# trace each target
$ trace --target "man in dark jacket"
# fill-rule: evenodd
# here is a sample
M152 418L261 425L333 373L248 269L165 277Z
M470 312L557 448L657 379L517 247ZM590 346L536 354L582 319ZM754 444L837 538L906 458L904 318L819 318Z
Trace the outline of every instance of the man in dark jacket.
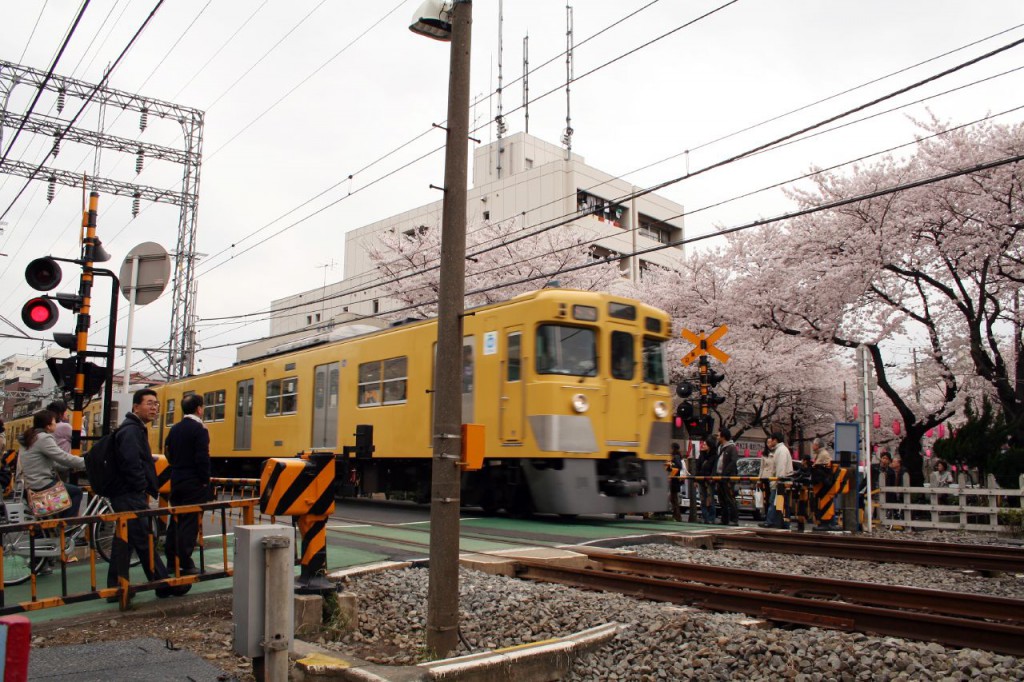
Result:
M158 495L157 477L147 434L147 426L158 415L159 403L155 391L147 388L138 390L133 397L132 411L126 415L115 436L115 452L113 464L110 468L111 479L107 496L115 512L141 511L150 509L147 495L154 497ZM107 587L117 587L119 574L127 577L132 550L138 555L148 580L155 581L167 578L168 572L160 557L154 553L151 566L149 543L151 535L148 520L138 518L127 521L128 543L126 544L115 535L113 540L107 578ZM158 598L181 596L189 590L190 585L161 587L154 590Z
M209 501L210 464L209 453L209 434L202 421L203 407L202 396L191 394L184 397L181 402L183 419L171 428L165 442L165 452L171 469L171 506L202 504ZM168 567L174 571L176 564L182 575L198 574L199 570L192 559L192 554L196 544L199 524L199 513L188 513L173 517L168 528L165 545Z
M714 524L716 515L715 494L716 485L714 481L703 479L700 481L701 509L701 519L704 524ZM714 476L717 459L717 449L709 437L708 439L700 441L699 455L696 464L698 475L702 477Z
M716 474L723 477L737 476L738 449L732 439L731 432L728 428L721 428L718 435L718 460L716 464ZM718 498L722 513L721 525L738 526L738 510L734 482L730 480L719 480L718 485Z

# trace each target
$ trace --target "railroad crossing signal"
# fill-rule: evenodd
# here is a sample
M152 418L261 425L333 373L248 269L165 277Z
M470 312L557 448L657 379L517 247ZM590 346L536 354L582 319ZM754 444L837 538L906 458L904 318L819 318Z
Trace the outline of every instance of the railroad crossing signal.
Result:
M731 358L728 354L716 347L714 343L723 337L728 331L727 325L722 325L707 335L702 332L696 333L684 328L681 333L682 338L694 344L695 348L688 353L681 360L684 365L688 366L702 356L710 355L724 364Z

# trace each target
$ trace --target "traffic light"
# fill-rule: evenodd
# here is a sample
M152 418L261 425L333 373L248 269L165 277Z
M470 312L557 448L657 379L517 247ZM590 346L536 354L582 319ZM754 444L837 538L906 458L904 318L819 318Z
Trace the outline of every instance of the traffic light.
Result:
M70 392L74 390L77 370L77 361L75 357L65 358L51 358L45 361L58 386L64 391ZM98 393L106 379L107 373L105 367L98 366L91 362L85 363L83 396L91 396Z
M725 374L709 369L707 373L707 382L709 386L714 387L718 385L718 384L725 379Z
M28 328L37 331L44 331L53 327L57 320L58 316L57 308L53 301L47 297L34 297L25 304L22 309L22 321Z
M694 417L696 413L693 403L686 401L679 404L676 409L676 417L683 420L684 422L688 421Z
M719 395L709 390L705 400L706 404L710 407L716 407L722 405L726 400L725 396Z
M692 395L694 391L694 385L688 382L683 382L678 384L676 388L676 393L678 397L684 400L688 398Z
M22 308L22 321L30 329L37 331L46 331L55 325L59 314L54 300L47 296L37 296L29 300ZM62 277L61 269L55 260L50 257L41 257L30 262L25 271L26 282L34 289L38 291L50 291L60 284Z

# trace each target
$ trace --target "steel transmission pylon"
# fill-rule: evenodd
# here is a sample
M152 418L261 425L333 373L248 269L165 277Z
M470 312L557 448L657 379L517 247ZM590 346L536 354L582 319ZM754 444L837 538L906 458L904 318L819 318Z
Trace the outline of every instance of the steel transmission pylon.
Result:
M138 200L178 205L180 210L173 274L171 317L166 373L169 379L192 375L195 362L195 284L196 238L204 111L54 74L47 78L44 71L0 60L0 129L23 127L23 132L45 135L55 140L53 154L56 158L60 141L70 141L136 156L136 171L140 171L144 159L158 159L182 165L183 175L180 191L95 176L88 179L90 189L103 193L134 198L133 215L138 213ZM68 97L138 112L140 132L146 128L149 117L177 121L184 131L182 148L174 148L142 142L73 126L69 127L58 119L33 113L28 118L7 111L10 93L19 84L56 93L59 113ZM2 173L74 187L82 187L82 174L49 166L39 166L8 158L0 168Z

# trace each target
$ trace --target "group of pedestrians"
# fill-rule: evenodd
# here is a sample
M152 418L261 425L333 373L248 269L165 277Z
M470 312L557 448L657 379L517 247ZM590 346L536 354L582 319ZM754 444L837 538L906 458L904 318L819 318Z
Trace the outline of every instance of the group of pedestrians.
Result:
M723 428L714 436L700 441L700 453L696 463L697 475L703 477L715 477L714 479L702 478L699 484L701 503L701 523L714 524L720 509L721 515L720 525L738 526L738 509L736 499L735 482L728 479L737 475L738 449L732 439L732 435L729 429Z
M132 411L126 415L115 435L115 455L113 480L108 497L116 512L143 511L149 509L149 498L158 496L158 483L147 431L149 424L156 418L160 407L156 392L147 388L136 392L133 397ZM209 434L202 422L203 402L201 396L191 393L182 400L183 420L171 427L165 442L165 451L171 471L171 506L205 503L210 500ZM132 551L138 555L148 581L158 581L169 577L168 566L177 567L182 576L199 573L192 558L198 535L199 513L187 513L172 517L165 540L166 565L155 552L150 562L149 544L151 532L148 522L140 517L127 521L128 543L115 538L107 579L107 587L117 587L119 575L126 575ZM155 591L157 598L181 596L188 592L191 585L158 587Z
M151 498L158 497L158 481L147 429L160 410L156 391L145 388L134 393L132 408L115 432L113 460L108 463L107 497L114 512L135 512L149 510ZM33 415L33 428L25 433L18 461L18 473L30 491L43 491L63 480L72 505L59 516L68 519L77 515L83 494L81 488L67 480L71 473L85 470L84 458L70 454L72 427L66 420L67 407L63 401L56 401ZM127 543L114 535L106 582L107 587L118 587L118 577L127 574L132 552L137 553L148 581L167 579L176 568L180 576L200 573L192 557L198 538L199 512L172 516L165 537L166 564L157 553L150 554L151 528L147 519L135 517L127 521ZM183 420L171 427L165 442L165 451L171 470L171 505L176 506L206 503L211 500L210 479L209 434L202 421L203 401L201 396L192 393L182 400ZM158 587L155 591L158 598L185 595L192 585Z

